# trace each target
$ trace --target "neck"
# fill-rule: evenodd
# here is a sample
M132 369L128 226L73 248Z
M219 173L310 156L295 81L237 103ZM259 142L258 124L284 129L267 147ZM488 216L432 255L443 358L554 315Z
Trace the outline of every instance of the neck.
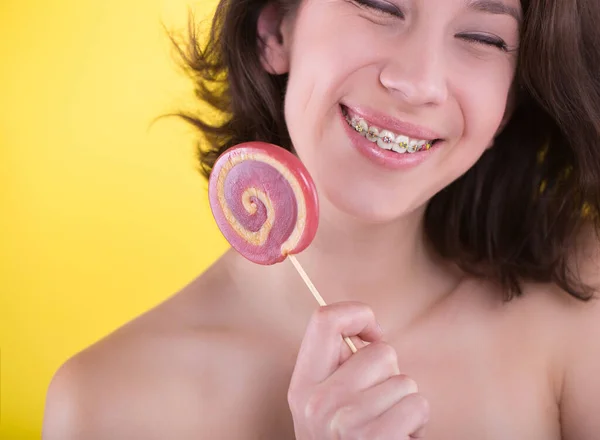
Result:
M329 301L354 300L370 303L377 301L377 295L387 298L392 291L397 296L418 276L417 272L426 257L422 237L422 227L417 215L403 218L392 224L362 224L347 218L322 215L318 233L310 247L297 257L318 287L323 289Z
M382 224L366 224L335 211L322 210L317 236L308 248L296 257L323 298L329 304L341 301L358 301L369 305L374 311L384 329L398 330L423 314L455 288L461 275L450 265L436 256L424 236L422 222L424 210L412 213L392 223ZM260 280L260 289L280 296L282 291L286 292L286 303L295 309L315 310L316 303L303 281L290 262L285 261L278 265L251 269L258 271L253 275ZM241 277L248 279L242 270Z

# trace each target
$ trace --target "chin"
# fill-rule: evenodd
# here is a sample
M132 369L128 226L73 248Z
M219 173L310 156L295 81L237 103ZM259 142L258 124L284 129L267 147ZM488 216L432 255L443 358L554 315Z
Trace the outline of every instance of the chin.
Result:
M415 212L415 208L411 206L411 202L396 193L390 201L389 191L374 190L368 187L351 189L330 181L317 183L322 208L336 211L356 221L357 223L379 225L393 223Z

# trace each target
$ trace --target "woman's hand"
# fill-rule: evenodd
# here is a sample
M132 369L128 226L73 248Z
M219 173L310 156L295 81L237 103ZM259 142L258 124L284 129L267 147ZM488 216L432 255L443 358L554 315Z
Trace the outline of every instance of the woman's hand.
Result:
M429 409L427 401L417 393L417 386L414 381L400 373L395 350L382 341L382 332L376 321L372 310L364 304L345 302L322 307L315 312L309 324L299 353L288 394L297 440L343 440L366 439L402 440L422 438L423 428L428 419ZM352 354L343 340L343 336L356 336L370 344L356 344L361 346L356 354Z

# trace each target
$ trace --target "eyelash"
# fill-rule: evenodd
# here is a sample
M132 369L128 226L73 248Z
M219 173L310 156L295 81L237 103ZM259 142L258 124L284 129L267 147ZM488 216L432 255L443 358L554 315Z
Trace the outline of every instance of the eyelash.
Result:
M509 51L508 45L502 39L494 37L488 35L476 34L462 34L458 37L478 44L481 44L489 46L495 47L505 52Z
M376 2L369 0L350 0L359 6L373 11L381 15L390 16L396 18L404 18L404 14L398 7L386 2ZM460 34L459 38L479 44L495 47L503 51L508 52L509 50L507 44L501 39L486 35L478 34Z
M404 13L398 8L394 5L390 3L381 1L359 0L350 0L359 6L368 9L372 10L377 13L382 15L391 16L397 18L404 18Z

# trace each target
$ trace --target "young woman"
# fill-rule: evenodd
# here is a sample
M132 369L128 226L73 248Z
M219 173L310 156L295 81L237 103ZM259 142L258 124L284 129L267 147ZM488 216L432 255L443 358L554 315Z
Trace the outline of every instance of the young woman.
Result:
M224 123L193 115L182 115L203 133L200 160L207 175L218 155L240 142L258 140L277 144L295 153L311 173L320 195L320 226L313 244L297 257L330 305L319 309L291 265L258 266L230 251L181 292L67 362L57 373L49 390L44 429L44 439L278 439L458 439L597 440L600 436L600 308L593 298L600 276L597 240L600 179L600 34L600 2L593 0L221 0L208 44L200 45L192 31L189 49L182 52L203 100L225 115ZM360 349L351 355L341 336L353 337Z

